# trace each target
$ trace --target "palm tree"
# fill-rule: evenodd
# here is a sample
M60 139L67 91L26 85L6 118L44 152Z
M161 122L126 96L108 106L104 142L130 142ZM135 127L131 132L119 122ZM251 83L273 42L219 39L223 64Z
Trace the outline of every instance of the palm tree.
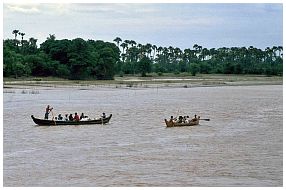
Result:
M123 64L124 63L126 58L126 54L124 53L121 54L122 60Z
M125 48L129 47L128 46L124 41L123 44L122 42L120 46L122 47L122 53L124 53Z
M216 49L215 48L211 48L209 51L210 59L216 54Z
M18 32L20 33L18 34L22 36L22 40L23 42L23 37L25 34L25 33Z
M198 44L194 44L193 47L193 49L197 50L198 48Z
M49 37L47 37L47 40L55 40L56 38L55 34L49 34Z
M29 40L29 44L32 46L36 46L37 39L34 38L30 38Z
M119 49L119 43L122 42L122 39L118 37L117 37L112 41L114 41L118 44L117 45Z
M153 53L153 60L155 59L156 49L157 51L157 46L156 45L152 45Z
M131 48L132 47L137 44L134 40L130 40L130 42L129 43L131 44Z
M190 64L195 62L197 58L195 54L195 50L190 50L192 49L189 48L185 49L183 55L184 61L188 63L188 64L190 68Z
M202 46L197 45L199 44L194 44L194 46L193 47L196 53L196 56L199 58L201 58L202 50Z
M278 46L279 57L281 57L281 55L283 51L283 47L282 46Z
M130 40L124 40L124 42L126 45L126 52L128 50L129 46L128 45L130 44Z
M274 57L276 58L277 53L275 52L278 51L278 47L277 46L273 46L272 49Z
M168 61L169 53L169 49L166 47L164 47L162 52L163 54L163 63L166 65Z
M160 54L162 53L163 49L163 47L159 46L157 49L157 53Z
M174 50L175 58L177 60L181 58L182 54L182 52L180 48L176 47Z
M142 49L144 49L144 45L143 45L139 43L138 42L137 47L139 51L139 53L140 59L143 55L144 50Z
M142 44L138 43L140 44L137 44L137 46L139 49L142 48Z
M126 61L129 62L130 65L133 72L133 75L135 75L135 70L137 61L138 61L139 50L136 46L132 46L134 47L130 47L127 51L126 49L127 58Z
M13 32L12 32L15 36L15 41L17 37L17 35L19 32L19 30L13 30Z
M209 55L209 50L207 48L203 48L201 52L201 57L204 62L205 58Z
M137 62L138 57L139 53L139 49L136 47L133 47L129 48L127 52L130 60L130 62L135 63L133 62Z
M268 61L272 62L272 57L273 53L271 48L270 47L266 47L265 52L265 61L266 59L268 63Z
M170 59L171 62L173 62L171 60L175 59L174 58L174 48L171 46L169 46L168 51L169 49L168 55Z
M145 50L148 56L149 53L149 59L151 57L152 47L153 46L149 43L148 42L145 46Z

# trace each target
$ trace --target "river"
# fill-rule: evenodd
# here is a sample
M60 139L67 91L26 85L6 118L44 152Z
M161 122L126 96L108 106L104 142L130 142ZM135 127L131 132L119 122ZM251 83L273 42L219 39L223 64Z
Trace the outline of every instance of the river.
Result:
M4 89L3 102L4 119L3 124L3 181L4 186L174 186L283 186L283 85L261 85L253 86L199 87L195 88L91 88L87 87L67 88L54 88L44 87ZM102 112L114 114L109 124L105 125L67 126L38 126L34 124L30 116L44 117L45 107L49 104L54 107L53 114L83 112L91 117L98 117ZM164 122L164 118L168 118L172 115L189 115L193 117L194 113L211 121L201 121L199 126L166 128Z

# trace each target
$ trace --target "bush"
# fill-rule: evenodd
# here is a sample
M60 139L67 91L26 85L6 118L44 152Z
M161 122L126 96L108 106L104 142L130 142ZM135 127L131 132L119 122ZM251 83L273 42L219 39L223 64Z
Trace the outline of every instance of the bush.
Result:
M67 65L60 64L60 66L59 64L56 72L56 75L59 77L68 78L70 74L70 71Z
M23 64L19 62L18 61L15 65L14 72L16 78L18 77L25 76L29 76L31 74L31 70L28 66Z
M190 68L190 70L192 74L192 76L196 76L197 72L198 74L199 68L198 64L194 63L191 63Z
M179 71L175 71L174 73L175 75L179 75L181 73Z
M158 76L163 76L163 73L161 72L157 72Z

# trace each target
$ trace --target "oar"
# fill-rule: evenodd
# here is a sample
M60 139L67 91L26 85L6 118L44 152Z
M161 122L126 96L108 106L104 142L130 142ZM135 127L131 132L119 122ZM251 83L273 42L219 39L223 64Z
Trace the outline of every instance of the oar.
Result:
M210 119L200 119L202 118L198 119L201 120L210 121Z

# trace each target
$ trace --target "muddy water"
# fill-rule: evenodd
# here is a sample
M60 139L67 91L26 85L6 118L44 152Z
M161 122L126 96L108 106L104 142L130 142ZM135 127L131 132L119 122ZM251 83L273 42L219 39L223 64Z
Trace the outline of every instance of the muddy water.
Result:
M4 186L282 186L283 179L282 166L283 144L282 85L268 86L213 87L163 89L147 88L143 89L77 88L58 88L14 89L4 92L4 99L3 164ZM31 121L30 114L39 117L44 117L44 109L47 104L54 106L54 114L65 113L84 112L91 117L97 117L101 112L112 113L113 117L108 125L72 126L53 126L49 127L37 126ZM199 126L175 128L165 128L163 119L172 115L193 115L198 113L203 118L210 118L210 122L202 121Z

